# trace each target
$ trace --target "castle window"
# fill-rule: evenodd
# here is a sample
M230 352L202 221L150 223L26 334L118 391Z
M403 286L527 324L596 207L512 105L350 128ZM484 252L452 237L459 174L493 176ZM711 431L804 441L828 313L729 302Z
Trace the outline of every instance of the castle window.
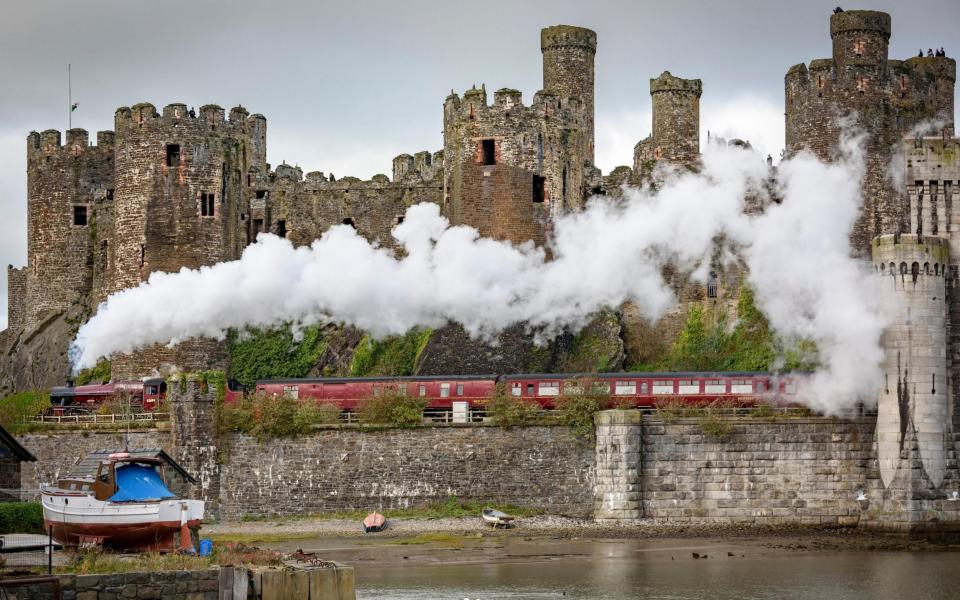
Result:
M859 39L854 42L854 54L859 57L862 56L865 51L865 43L863 39Z
M88 224L87 213L87 206L73 206L73 224L77 226L85 226Z
M403 215L397 215L395 219L395 224L398 225L402 224L404 222L405 216Z
M140 247L140 266L142 269L145 265L145 244L141 244Z
M179 165L180 161L180 145L176 144L168 144L166 147L166 163L168 167L174 167Z
M532 201L535 203L543 203L545 200L545 177L537 175L532 175Z
M868 81L866 77L857 77L857 87L858 91L862 94L868 89Z
M256 190L255 195L256 199L265 199L267 196L267 191L265 190Z
M353 219L349 217L342 219L342 224L344 225L348 225L356 230L356 226Z
M604 192L603 188L598 186L599 187L593 187L591 190L591 195L598 196L605 195L605 190Z
M906 275L908 270L907 263L905 262L901 262L900 267L900 274L902 275Z
M114 189L109 189L107 190L106 191L106 200L109 201L113 201L114 197Z
M285 238L287 234L286 225L285 220L277 220L276 233L277 237Z
M708 278L707 285L707 298L717 298L717 276L715 272L711 271Z
M491 139L481 140L482 156L482 165L496 165L495 144L495 140Z
M213 217L215 214L215 194L204 192L201 195L201 204L200 208L201 216L208 217Z

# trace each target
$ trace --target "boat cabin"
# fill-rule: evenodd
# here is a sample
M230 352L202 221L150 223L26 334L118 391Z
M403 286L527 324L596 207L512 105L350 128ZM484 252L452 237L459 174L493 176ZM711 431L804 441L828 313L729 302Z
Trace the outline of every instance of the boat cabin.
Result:
M76 465L70 473L58 479L57 487L65 491L92 494L96 500L116 502L137 502L154 501L176 497L171 489L182 483L196 483L195 479L161 449L137 450L130 451L103 449L90 454ZM168 473L177 474L180 478L167 477Z

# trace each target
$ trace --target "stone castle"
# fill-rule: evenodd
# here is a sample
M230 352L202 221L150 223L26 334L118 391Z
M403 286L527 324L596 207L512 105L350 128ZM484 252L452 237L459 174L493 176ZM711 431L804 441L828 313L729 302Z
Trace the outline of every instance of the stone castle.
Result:
M484 86L448 96L443 103L444 149L394 157L392 178L378 174L368 181L310 172L285 164L273 167L266 162L267 118L238 107L228 111L210 104L195 111L180 103L158 109L146 103L116 110L114 131L99 132L94 146L85 130L32 132L28 137L28 265L9 269L8 329L0 335L6 356L28 355L27 366L43 353L63 355L63 348L30 348L60 321L86 317L76 306L94 307L112 292L141 283L154 271L172 271L236 259L261 231L275 233L299 245L308 244L333 225L350 224L368 239L391 245L390 231L411 204L434 201L452 223L474 226L486 237L545 245L555 216L580 209L591 194L619 194L622 184L647 181L659 163L698 168L700 80L681 79L666 72L649 82L654 112L652 134L636 145L632 167L618 167L605 177L594 165L594 59L598 44L594 31L557 25L542 30L543 87L526 106L519 90L498 89L491 104ZM832 57L790 67L785 78L787 156L806 148L829 160L839 139L841 118L850 114L869 135L863 214L851 237L854 250L866 257L876 237L895 234L897 253L913 240L917 260L900 261L909 266L932 264L948 296L958 270L953 260L922 258L935 241L955 258L960 250L952 202L953 182L960 181L953 135L955 60L944 57L916 57L902 61L888 60L889 14L852 10L831 16ZM225 366L223 344L194 339L171 349L157 347L112 360L114 379L145 376L165 364L191 370ZM948 314L960 316L960 301L951 296L936 327L945 341L943 356L952 363L959 333L950 333ZM684 302L705 302L719 294L687 281L676 286ZM627 340L645 327L625 307L622 334ZM899 189L886 173L902 157L905 189ZM669 318L650 337L670 338ZM885 254L890 246L881 238L876 252ZM922 123L933 129L916 133Z
M605 176L594 165L594 62L597 34L579 27L557 26L542 30L543 87L526 106L519 90L498 89L491 104L484 86L446 97L443 106L444 149L394 157L392 179L380 174L366 181L266 163L266 119L237 106L228 113L212 104L195 111L180 103L158 110L150 103L117 110L114 132L99 132L94 146L84 130L32 132L28 137L28 265L9 269L9 327L0 337L6 363L0 370L6 390L61 383L66 374L65 345L72 327L111 292L139 284L153 272L193 268L235 258L262 232L272 232L299 245L308 244L331 226L348 223L369 239L391 245L390 231L411 204L433 201L452 223L474 226L486 237L545 245L556 216L581 209L591 194L619 195L623 185L655 180L658 164L698 169L700 80L683 79L666 72L649 82L653 106L653 133L635 146L632 166L618 167ZM912 522L958 480L956 432L960 430L960 293L960 206L954 207L953 192L960 179L960 141L953 132L956 61L942 56L889 60L890 16L877 11L846 11L831 16L832 57L790 67L785 76L786 156L808 149L827 161L834 157L844 122L860 126L867 134L863 213L851 235L851 248L883 278L885 292L905 306L885 335L886 359L876 422L876 453L882 484L876 494ZM191 371L225 366L223 344L193 339L172 349L156 347L112 360L114 379L142 377L167 364ZM618 342L644 347L670 338L672 320L653 326L639 322L628 306L620 308ZM692 303L729 303L737 291L731 276L707 284L677 281L681 315ZM633 515L628 493L603 504L610 514ZM440 335L439 345L472 343L450 331ZM636 443L616 438L610 452L630 451ZM451 361L450 369L479 372L483 367ZM635 435L632 423L622 423L612 436ZM47 371L47 382L36 365L46 362L63 366ZM598 479L602 452L606 431L598 435Z

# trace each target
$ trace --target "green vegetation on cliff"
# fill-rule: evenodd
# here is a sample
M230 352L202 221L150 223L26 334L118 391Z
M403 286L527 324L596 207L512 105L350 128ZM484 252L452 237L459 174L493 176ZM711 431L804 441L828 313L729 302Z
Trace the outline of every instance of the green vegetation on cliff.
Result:
M228 340L232 378L237 380L245 386L252 387L258 379L291 377L305 377L317 363L326 346L326 341L320 325L303 328L296 337L289 327L267 330L248 330L241 333L231 331Z
M671 350L662 359L646 364L632 366L636 370L689 371L774 371L813 370L817 364L816 348L812 341L804 340L788 343L777 338L766 318L755 305L753 291L745 285L741 287L737 308L738 320L731 329L728 325L725 314L712 314L699 305L691 306L684 325Z
M350 376L390 375L401 376L413 374L419 357L430 338L433 330L415 328L401 336L394 336L380 340L375 340L365 335L357 346L350 364Z

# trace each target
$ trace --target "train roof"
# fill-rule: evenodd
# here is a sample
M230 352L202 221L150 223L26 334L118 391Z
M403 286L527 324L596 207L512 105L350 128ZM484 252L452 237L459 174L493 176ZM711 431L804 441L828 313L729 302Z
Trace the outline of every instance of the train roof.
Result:
M731 371L727 372L703 371L675 371L671 372L616 372L594 373L584 372L562 373L527 373L496 375L492 374L452 375L384 376L342 377L294 378L261 379L255 383L259 384L348 383L364 382L431 381L484 381L540 379L573 379L584 378L607 379L638 378L678 378L682 377L695 378L777 376L782 374L760 371Z
M756 371L738 371L724 372L712 371L708 372L680 371L673 371L669 372L609 372L597 373L585 372L563 373L543 373L507 374L500 377L505 380L528 379L573 379L584 378L607 379L638 378L678 378L682 377L695 378L740 377L776 376L776 373Z
M484 375L441 375L431 376L427 375L413 376L378 376L356 377L336 377L268 379L258 380L256 384L288 384L311 383L346 383L363 382L430 381L475 381L479 380L486 381L496 381L499 376L492 374Z

